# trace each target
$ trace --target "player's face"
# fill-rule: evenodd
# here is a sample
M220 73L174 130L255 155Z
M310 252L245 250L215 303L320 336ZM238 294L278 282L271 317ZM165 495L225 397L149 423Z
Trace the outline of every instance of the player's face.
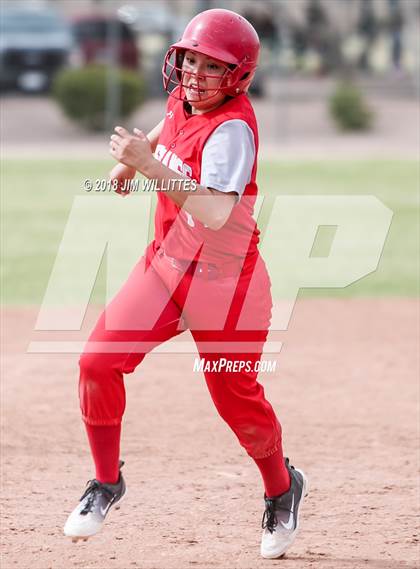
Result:
M220 105L224 100L226 96L223 92L218 91L223 78L227 70L226 64L202 54L192 51L187 51L185 54L182 67L183 75L182 81L187 99L193 109L197 113L203 113L213 109Z

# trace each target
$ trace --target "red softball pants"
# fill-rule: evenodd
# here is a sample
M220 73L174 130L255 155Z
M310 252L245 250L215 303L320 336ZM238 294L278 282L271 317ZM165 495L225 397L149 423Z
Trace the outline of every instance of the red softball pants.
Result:
M270 456L281 447L281 427L270 404L265 398L263 387L258 382L254 364L260 360L270 321L272 304L270 290L270 281L264 264L259 254L247 259L239 276L225 276L210 279L190 270L183 273L153 242L134 268L125 284L103 312L90 336L80 359L79 397L83 420L90 425L117 425L121 423L125 407L124 374L132 373L149 352L162 343L189 329L194 339L200 356L207 364L204 369L205 381L218 412L231 428L249 455L256 459ZM220 370L219 366L221 358L231 363ZM241 361L252 362L250 367L239 369ZM242 323L241 330L236 329L238 321ZM151 259L150 252L156 253Z

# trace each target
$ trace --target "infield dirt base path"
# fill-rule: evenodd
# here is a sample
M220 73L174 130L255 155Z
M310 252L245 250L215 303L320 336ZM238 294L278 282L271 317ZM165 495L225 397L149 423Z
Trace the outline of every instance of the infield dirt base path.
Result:
M309 476L310 492L303 510L300 535L285 560L267 561L259 558L260 524L262 513L262 489L258 471L214 409L201 374L192 372L193 355L152 354L126 382L127 400L122 449L128 494L119 511L112 511L102 533L87 542L74 544L62 535L62 526L93 472L78 407L77 390L77 355L25 354L29 341L37 338L33 330L36 314L35 309L7 308L2 319L6 330L2 363L3 475L2 520L3 548L1 569L135 569L253 569L279 567L286 569L396 569L417 567L419 544L416 523L418 466L417 461L418 381L418 303L414 300L298 300L289 329L278 337L284 342L275 373L260 374L261 380L283 426L285 453Z

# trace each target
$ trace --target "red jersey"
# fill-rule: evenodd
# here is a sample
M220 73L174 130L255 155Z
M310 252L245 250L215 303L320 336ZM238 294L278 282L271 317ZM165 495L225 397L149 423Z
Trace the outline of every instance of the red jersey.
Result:
M166 117L156 150L155 157L174 171L194 179L199 183L200 179L203 149L207 141L216 128L226 121L237 119L244 121L253 132L255 145L255 156L250 181L246 186L241 198L235 205L229 218L220 230L212 230L180 208L163 192L158 192L158 202L155 218L155 243L159 247L165 239L164 248L167 255L179 259L190 260L199 258L196 251L200 250L199 261L210 263L223 263L256 251L259 238L259 231L252 216L257 193L256 177L257 167L258 131L254 111L247 96L243 94L228 101L212 111L199 115L186 113L183 101L168 97Z

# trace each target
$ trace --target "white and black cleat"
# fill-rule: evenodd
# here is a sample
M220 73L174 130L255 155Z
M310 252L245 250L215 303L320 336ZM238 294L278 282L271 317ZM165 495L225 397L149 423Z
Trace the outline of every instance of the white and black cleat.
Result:
M289 459L285 458L285 463L290 475L291 483L290 489L284 494L271 498L264 497L265 503L265 509L262 521L263 534L261 544L261 554L263 558L270 559L275 559L283 556L295 540L299 526L299 516L304 497L307 495L307 480L304 473L300 470L289 465Z
M72 542L85 541L90 537L98 533L111 507L120 508L116 504L121 501L126 491L124 479L120 470L118 482L115 484L100 483L97 479L90 480L87 484L86 490L80 499L79 503L69 516L64 527L64 534L72 538ZM124 462L120 460L120 468L122 468Z

